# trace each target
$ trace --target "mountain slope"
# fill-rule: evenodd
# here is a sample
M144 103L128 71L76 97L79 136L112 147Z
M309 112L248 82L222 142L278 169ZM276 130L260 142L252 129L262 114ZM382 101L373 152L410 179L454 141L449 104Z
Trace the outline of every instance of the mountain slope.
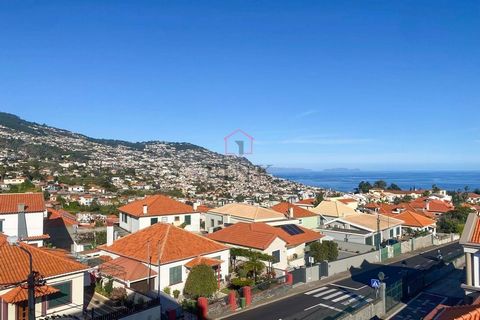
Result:
M193 144L182 142L163 142L159 141L133 142L119 140L90 138L84 135L24 120L14 115L0 112L0 165L7 174L23 174L18 169L18 163L34 162L33 169L22 167L23 173L33 170L38 173L51 174L69 177L94 177L102 174L108 177L119 176L124 183L121 188L141 188L146 186L161 190L178 189L185 193L224 196L250 196L291 193L303 186L270 176L261 168L250 163L247 159L219 154ZM17 169L12 167L13 162L17 163Z

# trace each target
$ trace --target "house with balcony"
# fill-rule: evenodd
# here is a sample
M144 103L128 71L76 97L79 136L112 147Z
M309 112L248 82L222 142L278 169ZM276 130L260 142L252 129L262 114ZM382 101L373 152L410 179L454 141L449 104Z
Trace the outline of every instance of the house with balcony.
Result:
M175 225L173 226L182 227L186 230L196 232L200 232L200 213L194 211L192 207L186 204L163 195L153 195L129 203L119 208L119 226L129 232L133 233L160 222Z
M173 225L159 222L131 234L127 235L112 242L109 238L106 245L100 247L100 256L108 256L113 259L99 266L99 270L102 275L113 278L116 286L122 286L130 290L136 291L144 294L158 289L168 287L172 290L178 290L182 292L190 270L194 266L201 263L210 265L217 276L220 285L228 274L230 254L228 247L212 240L177 227Z
M460 243L463 247L463 250L465 254L465 271L466 273L465 282L462 287L470 301L480 296L480 218L478 212L471 212L468 217L466 222L460 239Z
M84 302L84 285L88 283L87 271L88 267L73 260L57 252L53 253L51 249L37 247L21 242L17 244L10 244L7 240L7 236L0 234L0 316L0 320L28 319L28 299L27 278L30 272L29 263L29 253L32 257L33 268L38 274L35 290L35 318L51 316L76 314L81 315Z
M47 217L47 211L43 195L42 193L14 193L12 194L0 194L0 232L8 236L16 236L22 241L38 246L43 246L43 241L49 239L48 235L44 233L44 218Z
M208 238L225 244L231 247L235 247L255 250L270 255L274 258L272 265L278 272L282 272L288 269L305 265L305 251L307 246L312 242L321 241L323 235L320 233L295 224L287 224L275 226L260 222L252 223L239 222L208 235Z

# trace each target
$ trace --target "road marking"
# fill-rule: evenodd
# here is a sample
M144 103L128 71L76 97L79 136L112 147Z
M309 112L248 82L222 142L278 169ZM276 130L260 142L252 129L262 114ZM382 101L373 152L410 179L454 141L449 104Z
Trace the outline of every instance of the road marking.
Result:
M336 284L330 284L333 286L344 288L357 291L362 289L366 287L368 286L366 285L364 285L358 288L350 287L342 285Z
M338 312L343 312L343 310L336 308L332 306L327 305L322 303L318 303L320 304L317 304L313 306L309 307L303 310L306 311L307 311L314 308L318 307L322 306L320 307L324 307L330 309L331 309Z
M337 290L338 289L331 289L326 291L325 291L318 294L315 294L314 297L320 297L324 295Z
M339 295L343 293L342 291L337 291L339 292L336 292L323 298L323 299L328 300Z
M345 294L345 295L338 297L332 300L332 302L336 303L337 302L341 301L351 296L349 295L351 294Z
M328 289L328 287L323 287L313 290L310 291L305 293L306 295L310 295L314 293Z

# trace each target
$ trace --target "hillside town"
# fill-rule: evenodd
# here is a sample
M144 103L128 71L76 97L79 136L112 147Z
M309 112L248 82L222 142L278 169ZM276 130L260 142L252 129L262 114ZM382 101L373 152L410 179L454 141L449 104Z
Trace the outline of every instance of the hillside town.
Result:
M353 316L351 312L385 316L407 297L413 298L424 290L423 286L412 288L411 292L391 291L393 275L387 280L380 279L379 287L366 285L359 291L338 290L323 283L338 280L341 275L353 281L352 270L365 268L365 264L388 266L398 259L403 260L405 274L417 275L430 276L430 272L444 276L451 263L466 263L466 281L457 288L464 291L464 296L455 307L439 303L426 313L447 314L461 310L478 310L478 260L476 256L479 242L477 217L480 210L480 195L472 192L448 192L435 186L430 190L400 190L386 187L385 181L379 181L367 188L361 182L356 193L343 193L315 188L293 191L284 188L281 194L266 193L269 197L204 197L185 189L179 194L162 193L152 186L151 192L117 193L127 186L131 188L139 183L136 179L114 176L110 182L114 189L86 183L69 184L58 180L68 171L75 176L84 177L94 159L83 163L61 162L59 171L35 168L40 174L37 179L30 180L33 173L9 169L22 166L22 160L13 160L11 156L6 156L0 198L0 319L127 319L131 316L154 319L168 319L261 318L261 309L255 307L298 292L309 298L326 299L316 311L326 317L340 312ZM419 252L434 251L435 259L409 266L407 260ZM412 286L414 281L406 275L394 282ZM442 251L457 245L463 228L461 243L465 250ZM389 299L380 299L377 292L380 288ZM445 316L435 317L431 314L429 319L451 319ZM151 171L136 171L147 177ZM339 309L339 302L350 311Z

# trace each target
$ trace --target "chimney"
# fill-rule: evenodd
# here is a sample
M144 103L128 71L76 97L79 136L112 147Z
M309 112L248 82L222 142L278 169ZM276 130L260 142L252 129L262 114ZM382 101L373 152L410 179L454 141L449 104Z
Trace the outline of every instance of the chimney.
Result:
M17 206L17 212L24 212L25 210L25 204L21 203L20 202Z
M106 245L109 246L113 244L114 240L114 230L113 221L107 219L107 240Z
M148 207L145 203L143 206L143 213L145 216L148 212Z
M294 217L294 212L293 207L289 207L288 210L288 217L291 219L295 218Z
M17 206L18 215L17 230L17 236L21 239L22 239L28 236L28 232L26 223L25 210L25 204L21 203L20 202Z
M196 202L194 203L193 204L193 211L197 211L199 205L200 204Z

